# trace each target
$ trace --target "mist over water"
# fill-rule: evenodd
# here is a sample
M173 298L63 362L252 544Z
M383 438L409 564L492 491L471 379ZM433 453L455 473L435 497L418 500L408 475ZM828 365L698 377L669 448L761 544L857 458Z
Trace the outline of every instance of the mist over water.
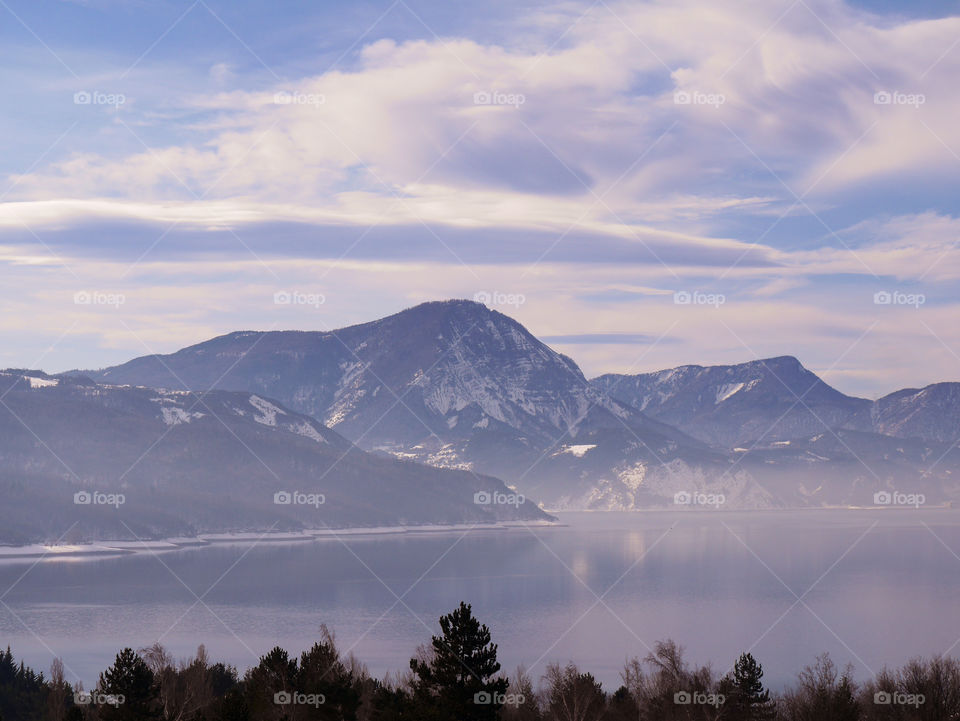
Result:
M0 609L0 640L33 667L45 670L55 654L64 657L69 681L82 680L88 689L122 646L145 646L159 639L178 657L190 655L202 642L212 657L245 669L276 644L296 653L311 646L324 623L334 630L342 650L352 650L377 675L404 670L415 649L437 631L437 618L465 599L491 628L505 671L523 663L538 677L548 662L572 660L613 689L626 658L646 655L656 640L671 638L686 647L692 662L709 662L722 674L741 651L750 650L763 663L770 686L779 689L824 650L862 679L914 656L953 652L960 632L960 515L953 510L901 510L873 511L560 513L564 527L359 537L292 543L241 543L111 557L43 561L23 576L33 559L0 562L0 587L9 590Z

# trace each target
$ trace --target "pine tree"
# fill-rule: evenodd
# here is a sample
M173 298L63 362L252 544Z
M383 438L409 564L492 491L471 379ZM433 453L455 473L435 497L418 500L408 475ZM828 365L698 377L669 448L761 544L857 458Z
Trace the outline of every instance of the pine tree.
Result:
M354 678L341 659L332 634L323 626L323 640L301 655L300 664L296 678L297 688L300 692L324 697L321 704L303 709L300 715L306 719L322 721L355 721L360 701Z
M762 684L763 668L750 653L743 653L735 663L733 674L722 681L720 690L726 697L723 718L732 721L765 721L774 718L775 706L771 700L769 691Z
M291 715L291 708L287 705L279 703L277 694L286 694L296 691L295 683L298 671L296 658L291 658L286 650L280 647L276 647L262 657L258 665L248 671L245 677L246 702L252 717L266 721L285 719Z
M99 676L98 692L116 699L118 703L108 703L98 707L100 718L104 721L148 721L161 718L160 705L157 690L154 684L154 675L143 659L130 648L125 648L117 655L113 665Z
M471 606L462 602L459 608L440 618L442 635L432 637L431 658L411 659L410 667L415 676L413 681L414 701L418 708L418 718L440 721L493 721L498 718L503 696L508 688L507 679L494 677L501 667L497 660L497 645L492 643L490 629L473 617Z

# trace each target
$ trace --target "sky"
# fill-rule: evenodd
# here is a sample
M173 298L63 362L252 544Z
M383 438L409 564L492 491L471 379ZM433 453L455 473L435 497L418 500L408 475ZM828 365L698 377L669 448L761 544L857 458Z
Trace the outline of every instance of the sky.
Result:
M507 1L411 0L336 2L221 0L0 0L0 367L99 368L149 353L163 353L233 330L326 330L381 317L426 300L470 297L504 312L577 361L588 376L793 355L843 392L869 397L960 377L960 193L960 3L820 0Z

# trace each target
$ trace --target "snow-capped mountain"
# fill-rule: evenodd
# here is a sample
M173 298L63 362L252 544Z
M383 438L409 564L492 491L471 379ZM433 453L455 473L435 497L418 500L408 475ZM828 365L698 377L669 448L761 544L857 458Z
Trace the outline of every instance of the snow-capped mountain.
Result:
M915 438L952 443L960 439L960 383L950 382L933 384L922 389L904 389L878 399L871 408L871 423L874 431L888 435L905 438Z
M295 410L312 415L364 447L403 445L439 439L445 441L468 439L481 430L546 441L585 427L616 426L623 420L654 426L632 408L593 390L575 363L541 343L515 320L470 300L426 303L380 320L329 332L278 331L265 333L239 332L219 337L164 356L147 356L110 369L85 373L102 382L138 384L162 388L247 390L278 398ZM675 433L672 429L658 428L661 433Z
M549 348L513 319L471 301L425 303L380 320L329 332L241 332L228 334L163 356L149 356L89 374L104 382L190 390L231 389L276 398L285 406L320 420L364 449L442 467L461 468L497 476L552 508L635 508L672 504L676 494L695 493L724 497L729 507L747 508L830 503L868 504L878 489L925 486L931 499L952 499L959 466L946 441L958 435L954 384L896 394L877 402L848 396L830 387L791 356L728 366L690 366L634 376L606 375L588 382L573 360ZM920 433L915 443L892 437Z
M510 495L511 491L496 479L468 472L430 467L364 452L335 431L258 393L215 391L203 393L98 384L81 376L49 376L38 371L0 371L0 482L4 502L0 511L1 541L20 542L55 539L69 530L70 539L151 537L198 532L477 522L523 519L542 520L546 516L532 503L502 504L475 503L475 493Z
M500 477L551 503L589 495L600 470L614 480L639 464L652 467L681 458L694 464L723 462L696 440L591 387L574 361L544 345L515 320L470 300L425 303L381 320L330 332L233 333L163 356L146 356L90 375L105 382L200 390L212 387L260 393L321 420L363 448L440 466L466 468ZM572 454L566 447L591 446L590 453Z
M845 395L828 385L794 358L786 356L727 366L687 366L629 376L614 374L603 375L590 381L593 386L661 421L670 424L711 445L730 448L750 444L755 441L768 442L813 435L828 428L843 426L869 429L870 401Z
M796 358L787 356L760 360L729 366L686 366L635 375L606 374L590 381L594 387L658 420L675 426L690 435L714 446L731 447L769 444L778 441L810 437L831 429L869 432L897 438L912 438L934 443L950 443L960 438L960 383L937 383L922 389L906 389L894 392L875 401L844 395L802 366Z

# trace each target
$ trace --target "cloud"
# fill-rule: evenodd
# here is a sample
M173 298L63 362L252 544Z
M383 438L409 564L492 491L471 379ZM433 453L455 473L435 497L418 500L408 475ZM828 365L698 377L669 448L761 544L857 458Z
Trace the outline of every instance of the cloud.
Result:
M61 81L57 116L80 125L30 169L10 176L0 208L0 263L13 270L4 328L18 334L37 322L58 329L66 316L89 345L72 353L92 365L103 354L139 353L118 317L164 348L246 325L312 327L365 320L427 298L468 297L484 287L523 294L531 300L517 312L535 331L568 346L590 372L744 360L748 347L764 355L811 352L814 366L825 370L878 318L892 351L866 338L852 357L861 365L887 364L869 378L848 365L833 371L866 389L951 376L941 344L916 322L921 317L949 344L959 340L947 321L956 293L960 204L949 195L960 169L959 99L954 88L960 65L960 18L913 20L873 14L836 0L809 0L789 6L757 0L563 4L503 25L502 41L482 40L473 27L421 39L370 39L333 70L327 57L296 60L315 69L280 80L253 76L216 46L203 56L197 79L144 61L132 101L115 110L72 105ZM82 283L121 290L132 299L117 317L60 305ZM278 285L320 289L331 301L317 314L286 315L266 302ZM873 306L873 292L896 288L922 290L931 299L922 314ZM723 293L728 302L716 312L673 305L674 290ZM912 359L921 347L935 359L923 373ZM89 87L114 88L101 68Z

